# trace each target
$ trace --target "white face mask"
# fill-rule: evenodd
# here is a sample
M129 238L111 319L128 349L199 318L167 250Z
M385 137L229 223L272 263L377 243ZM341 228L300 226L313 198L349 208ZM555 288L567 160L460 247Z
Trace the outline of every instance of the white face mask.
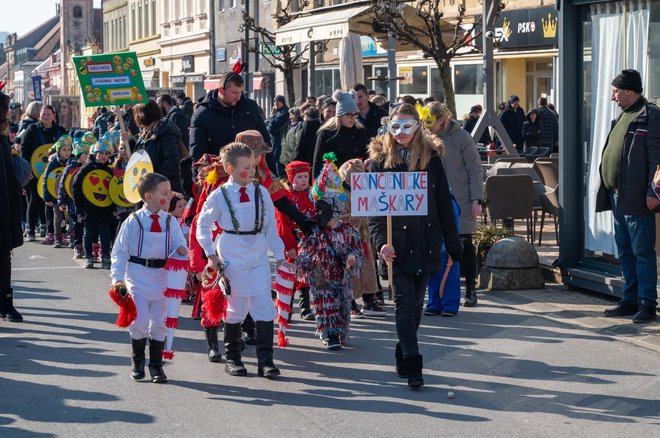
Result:
M390 121L387 125L387 128L390 133L395 136L401 134L405 135L414 133L419 125L418 121L414 119L398 119Z

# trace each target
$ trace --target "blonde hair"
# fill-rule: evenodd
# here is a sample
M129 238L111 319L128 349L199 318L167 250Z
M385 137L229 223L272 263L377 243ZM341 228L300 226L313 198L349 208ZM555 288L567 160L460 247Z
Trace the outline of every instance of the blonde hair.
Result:
M229 165L235 166L238 158L241 157L250 157L254 155L252 149L246 144L238 142L233 142L226 145L221 149L220 154L221 161L224 168L227 169Z
M419 123L418 128L415 132L410 144L409 150L411 155L408 164L408 171L419 171L426 168L433 155L434 150L439 155L444 155L444 145L441 140L436 137L432 137L426 134L418 113L414 106L410 104L402 104L392 110L389 117L386 120L386 124L398 115L405 115L410 117ZM403 164L404 162L399 153L399 144L391 133L387 132L373 140L369 147L369 153L372 161L378 161L383 163L384 168L393 169Z
M453 113L449 110L445 104L437 101L429 102L424 106L429 109L434 116L438 117L445 116L447 120L451 120L453 117Z
M43 104L40 102L34 101L29 103L26 109L26 112L23 114L22 119L24 119L31 118L35 120L39 120L40 116L40 114Z
M385 96L379 95L373 95L369 100L370 102L375 104L379 106L384 106L386 103L387 105L387 99Z
M341 127L340 116L335 115L335 116L326 121L319 129L319 132L326 130L331 130L335 131L335 136ZM356 117L354 127L363 128L363 126Z

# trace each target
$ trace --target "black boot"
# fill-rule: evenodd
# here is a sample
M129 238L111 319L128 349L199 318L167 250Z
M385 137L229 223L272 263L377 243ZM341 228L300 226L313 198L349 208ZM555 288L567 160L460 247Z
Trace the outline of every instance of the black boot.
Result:
M142 380L145 376L144 365L145 367L145 351L147 340L147 338L139 339L135 339L131 338L132 348L132 361L133 367L131 373L131 378L135 380Z
M408 376L406 365L401 347L398 342L396 345L395 351L396 369L397 373L400 378L407 378Z
M421 354L416 356L408 357L405 358L405 363L408 373L408 386L411 388L418 388L424 385L424 381L422 376L423 360Z
M10 322L22 322L23 318L19 312L14 308L13 303L13 290L11 287L0 290L0 317Z
M149 344L149 350L150 356L149 369L153 384L154 383L167 383L167 377L164 372L162 366L163 365L162 356L164 345L164 341L157 341L153 339L150 339Z
M280 370L273 364L273 341L274 325L273 321L257 321L256 323L257 329L256 350L258 362L258 376L265 377L271 379L281 375Z
M231 324L225 323L224 330L225 362L225 372L233 376L247 376L247 371L241 360L241 323Z
M218 326L205 328L205 335L207 343L208 349L208 360L211 362L220 362L222 358L218 342Z
M300 296L299 301L300 313L301 319L309 321L313 321L315 318L310 306L310 300L309 287L305 287L300 290Z
M628 300L624 301L622 299L615 307L603 310L606 317L613 317L630 316L635 315L638 311L638 305L634 302Z
M245 319L241 324L242 334L242 338L243 342L247 345L255 345L256 339L255 328L255 324L254 320L248 312L248 314Z
M466 288L464 306L467 307L472 307L476 306L477 302L477 296L475 288L475 279L473 278L470 279L466 278Z
M632 321L635 323L647 323L655 321L656 317L656 303L648 300L640 300L639 311L633 316Z

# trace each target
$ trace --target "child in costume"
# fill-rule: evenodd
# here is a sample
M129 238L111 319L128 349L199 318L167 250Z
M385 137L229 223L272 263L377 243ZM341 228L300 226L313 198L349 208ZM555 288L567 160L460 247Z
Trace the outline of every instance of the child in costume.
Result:
M75 177L73 183L73 191L76 214L79 223L84 223L83 242L85 261L85 268L94 268L94 260L92 251L94 243L100 238L102 255L102 269L110 269L110 252L111 248L110 231L113 221L114 205L102 206L87 197L84 192L82 185L98 183L101 176L105 177L107 172L108 179L112 174L112 169L109 160L114 151L111 143L106 140L98 140L92 150L92 156L88 157L88 162L82 167ZM90 173L101 170L95 176ZM89 174L90 178L86 179Z
M231 143L222 148L221 157L224 168L230 176L229 180L209 195L198 218L197 239L207 256L209 269L217 270L219 266L224 266L224 274L231 288L231 294L227 296L227 306L224 329L225 355L225 371L232 376L244 376L248 373L241 360L241 323L249 312L257 323L256 344L258 364L258 376L273 378L281 374L273 362L273 335L276 310L271 293L271 277L268 250L272 252L279 267L286 263L284 255L284 245L277 234L273 203L266 189L253 181L255 172L254 155L249 146L241 143ZM216 221L224 231L214 243L213 232Z
M148 173L140 178L137 188L144 205L141 209L131 214L122 224L112 251L112 263L111 274L113 289L125 287L135 303L137 318L128 328L132 346L132 367L131 376L135 381L144 378L145 353L146 343L149 338L149 370L153 383L167 383L167 378L162 368L163 351L166 329L167 298L165 294L168 284L168 276L165 266L169 257L175 253L184 257L187 253L187 246L178 222L164 210L170 203L170 183L166 177L155 173Z
M315 312L317 333L329 350L338 350L349 337L350 305L353 294L353 277L358 275L364 259L359 232L352 226L337 219L343 210L346 197L335 163L335 156L333 152L323 155L324 165L312 188L311 195L316 204L319 215L318 227L311 235L301 241L295 263L296 268L305 276L311 287L312 305Z
M74 251L74 258L78 259L82 259L84 254L83 249L83 224L77 221L77 215L72 197L70 197L65 185L69 178L73 178L73 174L85 164L89 155L90 149L97 140L91 132L87 132L80 137L74 138L74 145L72 154L69 159L60 179L60 183L57 189L58 198L57 201L58 208L62 211L66 211L69 223L69 228Z
M185 239L188 245L189 240L190 226L182 219L186 208L190 208L183 194L176 192L172 192L172 196L167 211L179 224ZM189 271L186 282L184 302L189 303L194 302L196 284L195 280L195 274ZM193 203L191 199L190 204Z
M311 168L311 164L301 161L291 161L285 168L287 174L288 182L286 186L286 195L293 205L308 218L313 218L316 214L316 207L310 197L310 192L309 181ZM289 217L276 210L276 214L278 234L284 243L287 261L293 262L297 254L298 245L304 234L298 225ZM300 315L303 320L314 320L314 316L310 308L309 285L301 279L297 279L294 284L294 290L300 291Z
M51 173L56 169L65 167L72 152L73 138L66 133L58 139L53 146L54 153L50 159L46 168L42 184L43 194L47 212L47 217L49 220L52 213L54 230L54 239L47 238L41 243L51 243L54 248L60 248L65 241L65 235L63 232L62 226L64 219L64 212L58 208L56 197L47 190L48 181L51 177Z

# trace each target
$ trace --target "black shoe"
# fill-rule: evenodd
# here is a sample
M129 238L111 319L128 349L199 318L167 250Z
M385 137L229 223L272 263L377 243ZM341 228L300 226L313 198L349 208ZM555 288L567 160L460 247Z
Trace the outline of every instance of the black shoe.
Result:
M423 360L421 355L414 356L405 358L406 367L408 372L408 387L415 389L419 388L424 385L424 381L422 376Z
M301 319L308 321L312 321L316 318L311 310L310 304L309 287L305 287L300 290L300 296L299 300L300 314Z
M463 304L466 307L475 307L478 301L476 292L475 287L475 279L467 280L466 278L466 285L465 300Z
M151 377L153 383L167 383L167 377L164 372L162 366L163 365L162 358L164 343L163 341L157 341L153 339L149 339L149 352L150 354L149 369Z
M457 312L454 312L446 310L442 310L441 315L441 316L446 317L452 317L456 316Z
M142 380L145 376L145 349L147 341L147 338L139 339L131 339L132 349L132 362L133 366L130 375L133 380Z
M244 366L241 360L241 323L231 324L225 323L224 328L225 363L225 372L230 375L235 376L247 376L247 370Z
M280 370L273 364L273 348L274 326L273 321L256 321L256 329L257 333L256 346L256 350L258 362L258 376L265 377L271 379L276 377L281 374Z
M398 377L403 378L407 378L408 376L405 359L404 358L401 347L399 343L397 343L395 349L395 357L396 365L395 365Z
M21 314L14 308L13 303L13 289L11 288L0 289L0 318L5 319L9 322L23 322L23 318Z
M604 310L604 315L607 317L615 317L630 316L634 315L638 312L638 308L637 304L629 301L621 301L615 307Z
M439 310L432 309L428 309L424 311L424 315L429 316L434 316L441 315L443 311Z
M207 343L208 355L208 361L216 363L221 361L222 357L219 347L218 340L218 327L210 327L205 329L205 335Z
M312 311L310 310L302 310L300 314L301 319L308 321L312 321L315 320L315 317Z
M638 312L633 316L632 321L635 323L647 323L655 321L656 317L656 307L655 302L651 302L646 300L641 300Z
M339 350L343 347L342 346L339 335L335 334L332 334L327 337L327 349L330 350Z
M225 363L225 372L232 376L247 376L247 370L243 364L241 360L240 355L239 357L229 358L227 356Z

